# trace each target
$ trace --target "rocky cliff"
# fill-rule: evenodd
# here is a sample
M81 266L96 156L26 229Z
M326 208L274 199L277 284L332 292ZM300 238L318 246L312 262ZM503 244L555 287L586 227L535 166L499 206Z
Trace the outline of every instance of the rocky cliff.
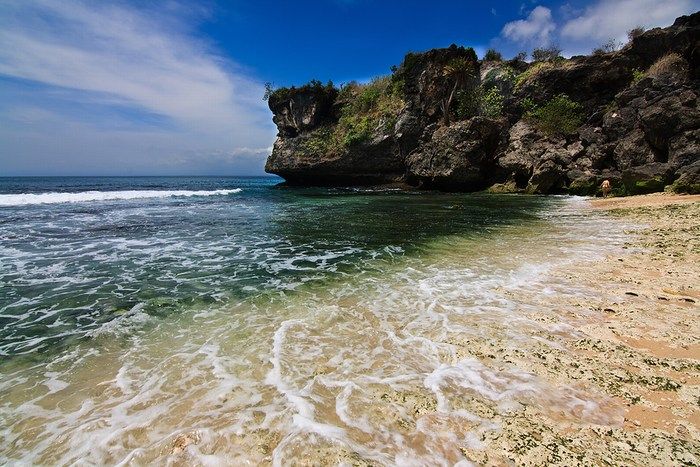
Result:
M649 30L635 37L619 51L529 63L520 60L480 62L472 49L454 46L421 53L409 53L392 74L364 85L351 83L340 88L315 82L303 86L274 90L268 98L279 133L265 171L283 176L291 184L324 185L403 183L418 187L457 191L482 190L541 193L595 194L602 180L610 179L617 194L636 194L670 189L700 193L700 13L679 18L669 28Z

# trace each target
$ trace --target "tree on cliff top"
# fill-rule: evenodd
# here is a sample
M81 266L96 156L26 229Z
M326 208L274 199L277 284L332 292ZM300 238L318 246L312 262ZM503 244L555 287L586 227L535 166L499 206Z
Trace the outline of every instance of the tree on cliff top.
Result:
M443 76L446 80L446 84L451 87L449 94L442 99L441 108L443 115L444 124L449 126L450 120L450 108L457 91L466 87L467 83L476 76L473 63L465 58L460 57L453 59L444 66L443 71Z
M486 52L483 58L484 61L503 61L503 57L501 53L492 48L491 48L486 51Z
M552 46L544 48L537 48L532 51L532 57L533 61L538 62L551 61L555 61L561 57L562 49L556 45L552 45Z

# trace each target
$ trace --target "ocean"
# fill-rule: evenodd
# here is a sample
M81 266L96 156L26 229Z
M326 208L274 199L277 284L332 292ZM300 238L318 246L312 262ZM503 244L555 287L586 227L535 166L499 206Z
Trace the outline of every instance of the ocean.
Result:
M106 464L167 462L288 465L297 461L412 465L454 463L460 459L458 445L478 445L480 435L495 428L485 419L459 408L458 397L478 397L500 410L513 410L524 402L555 406L568 416L601 421L612 415L601 408L605 402L566 388L554 387L520 369L496 364L464 351L473 343L526 347L533 342L556 342L555 336L575 334L559 310L543 305L552 294L585 296L596 292L569 288L553 272L571 262L595 259L622 247L620 228L587 208L582 198L420 192L381 188L294 188L279 185L281 179L269 177L52 177L48 178L0 178L0 463L67 464ZM551 320L532 319L533 309Z

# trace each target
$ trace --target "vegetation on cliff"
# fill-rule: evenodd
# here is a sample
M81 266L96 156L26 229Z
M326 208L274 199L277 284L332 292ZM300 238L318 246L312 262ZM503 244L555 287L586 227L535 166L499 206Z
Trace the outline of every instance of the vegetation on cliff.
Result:
M392 130L403 106L401 81L395 81L390 77L380 77L372 80L369 84L363 85L352 83L343 86L340 91L341 115L332 137L344 148L363 143L369 140L374 132L383 132Z
M695 45L700 39L700 13L678 19L670 28L645 31L640 27L629 31L629 42L623 47L609 40L590 55L564 59L558 46L533 50L531 62L526 62L524 52L507 61L497 50L489 50L482 61L471 48L453 46L421 53L409 52L389 76L379 77L366 84L349 83L339 87L315 81L300 87L267 89L268 102L280 135L265 169L292 182L307 184L343 184L403 182L425 187L472 191L491 185L536 193L568 192L582 194L594 194L603 179L610 179L617 194L669 189L697 189L700 170L700 110L698 106L700 60Z
M560 94L540 105L534 104L530 104L530 109L526 112L525 117L532 122L547 135L554 135L558 134L565 135L574 134L582 124L584 116L582 107L579 103L572 101L566 94Z

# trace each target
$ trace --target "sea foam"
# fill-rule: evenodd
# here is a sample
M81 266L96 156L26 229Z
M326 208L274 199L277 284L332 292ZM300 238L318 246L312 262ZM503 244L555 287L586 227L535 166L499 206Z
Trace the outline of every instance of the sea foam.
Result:
M242 192L240 188L233 189L203 190L141 190L107 191L63 192L52 192L36 194L27 193L15 194L4 194L0 195L0 206L17 206L39 204L56 204L58 203L121 200L152 198L206 196L227 195Z

